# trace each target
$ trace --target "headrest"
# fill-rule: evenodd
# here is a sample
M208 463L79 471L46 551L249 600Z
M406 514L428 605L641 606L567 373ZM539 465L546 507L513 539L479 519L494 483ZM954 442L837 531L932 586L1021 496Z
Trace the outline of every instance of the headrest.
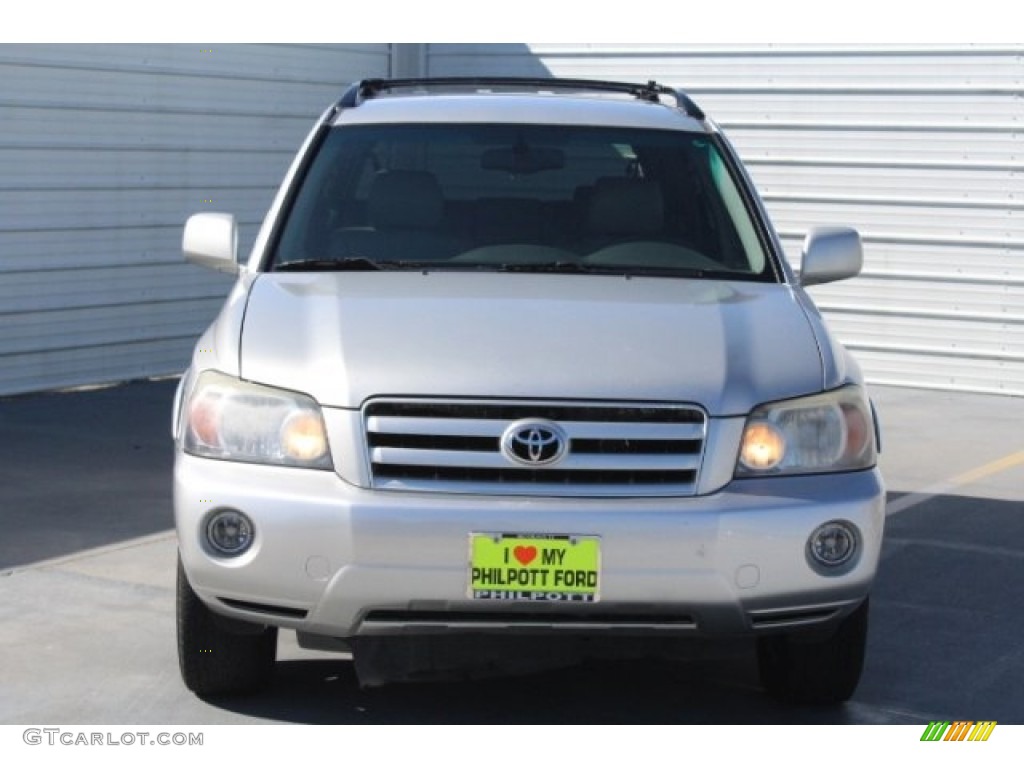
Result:
M369 194L368 207L370 221L377 229L428 229L436 227L442 219L444 203L440 187L433 173L418 171L396 170L381 173L375 178Z
M589 208L587 220L587 230L593 234L624 236L647 235L661 232L664 224L664 206L660 185L655 181L621 178L600 178L589 195Z

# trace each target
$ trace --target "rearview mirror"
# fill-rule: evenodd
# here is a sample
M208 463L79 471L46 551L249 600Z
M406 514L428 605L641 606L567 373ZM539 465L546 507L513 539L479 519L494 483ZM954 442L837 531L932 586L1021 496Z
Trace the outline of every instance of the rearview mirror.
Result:
M182 246L185 259L189 262L200 266L229 274L238 274L239 268L237 261L237 226L233 214L208 212L192 215L186 222L183 235Z

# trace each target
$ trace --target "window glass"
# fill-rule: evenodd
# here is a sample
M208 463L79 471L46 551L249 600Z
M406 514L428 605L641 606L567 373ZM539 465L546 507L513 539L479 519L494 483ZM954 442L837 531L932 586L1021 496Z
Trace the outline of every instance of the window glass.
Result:
M762 241L739 186L716 144L708 136L666 131L559 125L425 124L421 125L340 126L331 130L301 185L278 242L274 263L354 259L414 265L424 262L454 268L502 268L514 265L574 264L583 270L775 280Z

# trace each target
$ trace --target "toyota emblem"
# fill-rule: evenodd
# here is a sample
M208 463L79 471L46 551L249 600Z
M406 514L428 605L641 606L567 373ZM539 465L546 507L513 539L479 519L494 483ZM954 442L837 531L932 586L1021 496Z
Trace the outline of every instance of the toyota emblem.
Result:
M502 435L501 450L504 456L514 463L530 467L537 467L551 465L561 460L565 455L569 446L569 440L563 429L553 422L536 419L526 419L511 424Z

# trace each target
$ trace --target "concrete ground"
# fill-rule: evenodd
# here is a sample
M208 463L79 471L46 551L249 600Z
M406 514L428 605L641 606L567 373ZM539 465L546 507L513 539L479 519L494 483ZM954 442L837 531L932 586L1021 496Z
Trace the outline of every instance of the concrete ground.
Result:
M872 390L884 427L883 466L890 492L887 538L872 607L868 657L860 688L848 705L822 710L793 708L774 703L758 687L751 647L743 644L705 648L688 661L592 663L549 674L470 683L396 685L362 692L343 658L298 649L291 633L281 633L277 678L270 692L251 698L201 702L183 687L178 674L174 636L175 541L172 533L170 411L174 382L161 380L93 391L0 398L0 724L205 724L267 722L332 723L918 723L962 719L1024 724L1024 614L1019 607L1024 565L1024 399L876 387Z

